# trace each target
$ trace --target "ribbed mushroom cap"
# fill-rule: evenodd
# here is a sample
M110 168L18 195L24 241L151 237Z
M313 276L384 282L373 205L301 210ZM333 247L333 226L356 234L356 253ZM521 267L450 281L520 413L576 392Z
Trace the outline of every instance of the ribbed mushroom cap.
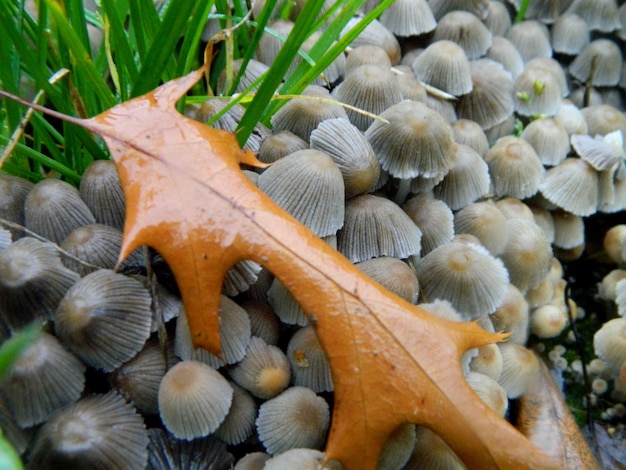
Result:
M620 269L614 269L606 275L598 285L598 294L601 299L613 302L616 300L616 289L617 283L626 278L626 270Z
M284 353L278 348L267 344L260 338L252 337L248 346L246 355L242 361L229 370L229 375L238 384L258 398L267 399L275 396L288 387L291 379L291 371L288 359Z
M494 187L495 194L499 196L510 196L521 199L534 195L538 190L544 169L533 147L524 140L513 136L509 136L499 139L496 143L485 155L485 160L489 166L489 170Z
M380 17L380 22L388 29L397 36L404 37L421 35L433 31L437 25L437 23L426 0L397 0L384 10Z
M267 303L256 300L246 300L240 304L248 315L250 322L251 335L259 337L263 339L268 344L276 345L278 341L280 332L280 323L272 307Z
M554 116L558 110L561 99L561 92L558 80L551 72L541 68L526 68L516 79L514 85L514 102L515 110L520 114L524 116L544 115L549 116Z
M415 425L412 423L406 423L395 428L386 440L378 460L377 469L384 470L402 470L408 461L415 445L416 437Z
M552 57L552 51L548 28L540 22L533 20L527 20L513 25L507 32L505 37L517 48L524 61L528 61L536 57Z
M22 429L17 424L14 418L12 409L8 404L2 394L0 394L0 426L3 432L3 437L20 455L24 454L30 443L34 434L35 428Z
M512 25L512 21L506 6L503 2L495 1L489 1L487 8L487 14L483 21L485 25L494 36L503 36Z
M537 356L533 352L521 345L510 342L498 343L503 359L503 370L498 382L506 392L508 399L517 398L524 394L527 389L533 384L537 377L539 372L539 364Z
M432 11L436 18L439 19L449 12L456 10L464 10L472 13L480 19L484 19L488 11L488 0L428 0Z
M552 254L551 247L541 229L532 221L518 218L507 220L507 244L500 257L509 271L511 283L523 292L530 288L537 286L549 271L552 260Z
M109 270L98 270L84 277L71 287L60 302L54 318L56 335L64 342L67 347L89 365L108 371L112 371L133 357L143 346L150 334L152 317L151 310L151 298L149 292L136 280Z
M208 365L197 361L181 361L170 369L164 376L159 387L158 396L158 405L161 418L166 428L176 437L180 439L190 440L207 435L215 431L224 420L232 403L233 390L224 377Z
M623 58L620 49L613 41L606 39L596 39L588 44L576 57L569 67L570 74L575 78L584 83L589 81L594 86L614 86L618 84L622 73L623 63Z
M27 325L33 321L44 321L51 317L59 302L70 287L79 279L79 275L63 266L56 250L51 244L41 242L33 238L27 237L13 242L5 249L0 252L0 316L11 330L17 330Z
M624 155L622 132L619 130L607 134L602 138L598 135L595 139L588 135L573 135L571 138L572 146L579 156L590 164L598 171L615 169L622 160Z
M396 75L398 84L402 94L403 99L407 99L426 103L428 98L426 87L424 84L417 79L410 65L400 65L393 68Z
M243 456L235 465L234 470L265 470L265 463L272 457L268 454L263 452L250 452Z
M18 425L23 428L32 426L44 422L53 412L78 400L83 390L85 378L85 366L72 354L65 350L59 341L52 335L42 332L19 356L10 366L0 383L0 390L4 395Z
M568 158L559 164L546 172L539 188L543 196L550 201L565 210L579 216L587 216L596 212L598 204L598 172L587 162L578 158Z
M479 124L485 130L503 122L512 116L514 108L513 97L513 82L511 74L499 63L488 59L483 59L470 62L471 77L473 85L472 91L459 99L456 107L456 111L459 118L472 120Z
M570 136L574 134L588 134L588 126L582 111L574 104L569 100L562 100L557 112L554 117L563 125Z
M309 148L309 143L289 130L282 130L264 138L260 145L258 156L259 160L265 163L272 163L286 156L299 150L303 150Z
M561 12L571 4L572 0L535 0L531 5L529 2L525 17L527 19L536 19L545 24L551 25L559 16ZM517 0L513 3L516 3L515 7L518 12L521 5L521 1Z
M349 198L373 190L380 176L380 165L370 144L357 127L350 123L348 119L342 118L324 120L316 129L311 132L310 142L311 148L323 152L332 158L342 174L345 188L345 197Z
M308 388L295 386L286 390L279 395L267 401L260 406L259 413L256 423L259 439L270 454L279 454L290 449L301 448L319 449L323 446L330 420L329 406L323 398L316 396L314 392Z
M293 153L275 163L261 174L258 179L258 188L284 209L319 236L325 236L333 234L343 225L344 215L344 184L341 172L330 156L318 150L308 149Z
M418 304L420 308L432 315L451 321L455 322L459 322L463 321L463 317L452 305L448 300L439 299L435 299L434 301L427 303L422 303Z
M388 68L378 65L370 64L359 66L351 71L334 93L337 99L343 103L379 115L389 107L398 103L403 99L395 74ZM362 131L366 130L374 120L372 118L352 110L347 110L346 114L352 124Z
M581 245L585 242L584 223L582 217L560 210L551 212L554 221L555 233L555 237L553 243L556 247L564 249L571 249Z
M330 391L334 390L330 367L324 351L312 327L308 326L300 329L294 333L289 342L287 348L287 354L291 367L294 385L310 388L316 393Z
M472 120L462 118L455 121L452 125L455 141L459 144L466 145L470 147L480 155L483 157L489 148L489 143L484 131L479 124Z
M410 199L403 205L403 209L411 219L420 229L422 233L421 247L422 246L421 254L425 255L437 247L450 242L454 235L453 216L452 211L446 203L440 200L418 195Z
M525 344L528 338L529 330L529 306L523 295L518 288L509 283L506 288L506 292L501 302L493 313L490 318L495 330L509 332L511 335L509 339L512 342L523 345Z
M553 299L555 290L555 285L548 274L537 287L528 290L524 296L530 308L537 308L547 304Z
M324 454L318 450L306 448L301 448L297 449L291 449L277 455L266 462L262 470L278 470L293 469L297 468L299 470L317 470L321 467L321 463L324 457Z
M421 232L401 208L388 199L372 195L362 195L349 200L346 205L346 214L344 227L338 232L337 237L338 250L354 263L381 256L388 256L403 259L420 253Z
M374 20L365 27L365 29L349 44L354 48L363 45L376 45L381 47L386 51L392 65L396 64L400 61L401 53L400 45L397 38L378 20ZM342 36L359 22L361 18L355 17L350 19L342 31L341 36Z
M61 247L74 258L63 255L62 260L65 265L82 276L101 268L106 269L114 269L118 261L122 242L122 232L111 226L100 224L91 224L76 228L61 242ZM123 263L121 269L144 267L143 257L140 251L134 251Z
M158 392L160 383L168 368L175 364L178 360L173 354L170 347L167 351L167 361L156 337L146 341L145 347L130 360L115 370L108 378L113 388L117 389L123 396L133 403L137 410L143 414L158 414Z
M531 206L530 208L532 212L535 223L541 228L549 243L553 243L555 236L555 231L554 220L551 212L544 207L536 206Z
M592 31L610 32L622 27L619 18L617 4L615 0L575 0L566 11L566 13L570 13L577 14L585 20Z
M269 70L268 65L254 59L250 59L246 64L246 66L236 87L232 93L230 89L225 89L226 86L232 86L232 83L226 83L226 67L222 70L219 76L217 86L217 91L219 95L229 96L233 93L242 93L266 72ZM232 63L232 76L235 77L239 74L243 63L243 59L235 59ZM259 85L258 83L252 90L258 89Z
M355 47L349 51L346 60L345 73L347 74L359 66L369 64L373 64L391 68L392 64L386 51L381 46L372 44Z
M492 145L499 139L506 136L512 135L515 131L515 126L517 121L517 117L515 115L511 115L510 117L501 123L494 126L488 129L485 129L485 133L487 137L489 144Z
M149 436L148 455L148 464L145 470L199 470L203 468L211 470L231 470L235 459L227 450L226 444L212 437L200 438L189 441L177 439L165 430L157 428L152 428L147 431Z
M457 118L455 108L453 102L445 97L439 95L435 93L427 93L424 102L431 110L435 111L441 115L448 123L453 123Z
M200 361L216 369L226 364L230 365L239 362L245 355L251 336L251 330L249 318L246 311L229 298L221 295L219 312L220 318L220 335L221 351L219 357L201 348L194 349L186 315L180 315L177 321L175 340L175 354L185 360L195 360Z
M622 135L626 135L626 116L618 109L610 105L603 104L601 105L589 106L580 110L588 123L588 134L592 136L599 135L603 136L611 132L618 130L622 130Z
M542 164L550 166L556 165L565 159L570 150L569 137L565 128L556 118L541 118L533 121L526 126L520 137L529 143L533 147Z
M605 361L611 373L617 372L626 359L626 318L621 317L610 320L603 324L601 328L594 334L594 349L598 357Z
M5 174L0 174L0 218L25 226L24 207L24 203L27 196L34 184L22 178L16 176ZM23 231L19 229L7 226L6 228L10 231L14 241L23 236ZM0 222L0 227L4 226Z
M491 254L496 255L500 254L504 249L507 240L506 235L506 220L503 214L492 201L484 201L468 205L454 214L454 230L456 234L468 233L477 237L482 245L489 250Z
M514 79L524 70L524 61L516 47L516 46L503 36L494 36L492 40L492 45L485 54L485 58L502 64L505 70L509 71Z
M470 386L484 403L492 410L501 417L504 418L508 407L508 399L505 391L497 382L493 377L480 373L471 371L464 377ZM492 344L488 346L494 346L497 350L497 346Z
M432 43L413 61L411 65L417 79L425 83L452 95L457 96L465 94L472 90L472 82L471 78L468 58L463 50L459 45L452 41L446 40L441 40Z
M305 326L309 324L308 318L300 306L298 302L289 292L284 285L279 279L275 278L267 292L267 300L274 310L275 313L282 323L289 325Z
M257 406L252 396L246 391L233 382L228 382L233 390L232 404L225 419L215 432L215 436L230 445L236 445L242 443L252 435L257 414Z
M491 256L487 250L482 246L452 242L435 249L421 259L417 266L417 273L423 293L426 299L431 302L437 298L447 300L467 319L476 317L493 312L501 302L505 294L508 281L508 275L505 268L499 260Z
M533 310L530 317L530 324L531 332L536 336L543 339L558 337L568 325L568 316L563 308L555 305L547 304Z
M427 428L420 426L416 426L416 443L410 458L405 468L410 469L417 469L426 468L430 469L463 470L467 468L463 463L443 440L436 434Z
M276 58L284 43L277 35L282 36L285 38L290 34L293 28L294 24L293 22L285 19L276 19L268 23L267 27L271 29L276 34L263 34L259 42L256 59L265 64L271 66Z
M444 173L451 168L454 163L454 153L456 149L450 124L438 113L428 108L425 104L408 100L405 100L387 109L381 116L390 122L386 123L375 121L364 134L372 146L384 170L388 171L393 176L399 178L412 178L419 175L428 178Z
M309 141L311 132L324 120L340 117L346 118L348 117L344 108L337 104L331 103L327 101L335 101L326 89L318 86L311 85L305 89L302 93L305 97L310 97L313 99L301 98L295 98L290 100L273 115L271 121L275 132L282 130L288 130L300 137L307 142Z
M548 57L538 57L526 62L525 69L541 69L550 73L556 78L561 95L564 99L570 92L565 71L560 63L555 59Z
M482 22L480 19L470 12L457 10L449 12L439 20L433 38L434 41L445 40L449 40L458 44L464 51L468 59L476 59L484 55L491 45L492 41L492 34Z
M554 52L574 56L579 54L590 41L589 27L584 19L577 15L572 13L566 13L559 16L554 23L551 29L552 48Z
M482 157L471 148L463 145L458 145L455 154L455 163L438 185L433 188L433 193L435 197L443 201L453 210L458 210L473 202L489 193L490 185L489 169Z
M608 229L603 240L603 246L606 253L612 262L618 264L625 262L624 255L624 249L626 246L626 224L617 224Z
M507 220L517 218L522 218L534 222L534 217L532 211L528 205L518 199L510 197L506 197L495 202L496 206L502 213Z
M158 305L152 309L151 333L157 332L160 322L164 324L177 317L184 312L181 297L172 293L161 284L157 282L151 282L146 276L135 274L130 276L141 282L146 289L150 290L154 287L156 296L158 300Z
M126 210L125 203L125 199L116 167L114 162L109 160L96 160L88 166L82 176L79 190L82 198L93 214L97 223L108 225L119 230L123 230Z
M125 470L131 468L136 469L145 468L148 457L147 451L148 437L142 417L117 393L111 392L105 395L94 395L82 399L75 404L58 411L39 429L31 450L28 468L42 470L53 470L62 468L67 470L96 469Z
M500 351L496 344L491 343L477 348L478 354L471 359L469 367L471 371L483 374L495 380L499 379L502 369L502 359Z
M77 189L63 181L54 179L46 179L36 184L28 194L24 203L25 224L26 228L42 236L55 243L60 244L66 236L76 228L81 226L95 223L95 218L81 197Z

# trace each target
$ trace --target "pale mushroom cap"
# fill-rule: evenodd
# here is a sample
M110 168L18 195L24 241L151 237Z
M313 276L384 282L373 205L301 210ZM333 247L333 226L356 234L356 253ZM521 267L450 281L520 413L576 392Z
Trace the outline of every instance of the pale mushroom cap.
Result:
M495 61L501 64L505 69L511 73L513 80L524 70L524 61L522 57L514 44L504 37L500 36L494 36L492 40L492 45L486 53L485 58Z
M401 208L388 199L372 195L362 195L349 200L346 205L346 215L344 227L338 232L337 242L339 251L353 262L360 262L374 257L387 256L403 259L420 253L421 232Z
M449 12L456 10L464 10L472 13L481 19L485 18L488 12L488 0L429 0L430 6L436 18L439 19Z
M563 162L547 171L539 188L543 196L550 201L565 210L579 216L587 216L596 212L598 204L598 172L589 164L580 158L567 158Z
M556 78L557 82L562 98L564 98L570 93L569 89L568 82L564 68L557 60L550 57L537 57L526 62L525 69L541 69L550 73Z
M617 130L607 134L601 139L598 135L595 139L588 135L571 135L572 146L578 155L584 160L590 164L598 171L614 170L623 159L624 154L623 145L623 138L621 130Z
M617 282L615 289L616 291L616 296L617 312L621 317L626 318L626 284L625 280L621 280Z
M509 341L522 345L526 344L529 332L529 306L523 295L518 288L511 284L508 284L502 301L498 306L494 313L489 316L495 330L502 331L510 333Z
M542 164L532 146L522 139L512 136L500 138L485 156L485 160L489 166L489 170L496 195L501 196L510 196L521 199L534 195L538 190L544 171Z
M613 263L618 264L625 262L624 255L624 247L626 247L626 224L618 224L610 228L605 234L603 241L603 246L605 251Z
M576 55L581 52L586 45L590 42L590 37L588 25L584 19L577 15L572 13L567 13L559 16L556 20L551 29L552 47L555 53L571 55Z
M550 72L542 68L531 67L527 67L516 79L514 83L514 101L515 111L519 114L530 117L536 115L554 116L557 112L561 101L561 89L558 79Z
M507 241L506 234L506 220L503 214L492 201L485 201L483 202L477 202L466 206L454 214L454 229L456 234L467 233L476 236L485 247L494 255L498 255L503 251Z
M122 233L118 229L101 224L91 224L76 228L64 239L61 246L64 250L80 260L93 265L92 267L67 256L63 256L63 263L69 268L83 276L98 269L98 267L106 269L115 269L121 249L122 239ZM140 262L139 257L135 256L133 262Z
M71 353L64 349L60 342L54 336L42 332L20 355L11 365L0 382L0 389L3 393L11 409L16 422L20 427L25 428L44 422L54 411L77 401L83 390L85 379L85 365Z
M169 370L164 376L159 387L158 396L158 401L160 416L166 428L175 436L180 439L190 440L207 435L215 431L224 420L231 406L233 394L233 389L221 374L206 364L196 361L181 361Z
M267 460L262 470L281 470L298 468L298 470L315 470L319 469L324 456L322 452L318 450L306 448L301 448L297 449L290 449Z
M387 27L395 35L403 37L421 35L433 31L437 25L437 23L426 0L399 0L394 2L381 14L380 19L381 23Z
M331 391L334 389L329 362L313 328L310 325L297 331L291 338L287 347L287 356L291 366L294 385L306 387L317 393Z
M473 88L471 92L461 97L457 103L456 110L458 117L475 121L484 129L489 129L505 121L512 116L514 110L513 93L513 80L511 75L500 63L487 59L471 61L470 66Z
M60 244L67 235L77 228L81 226L95 223L95 218L81 197L77 189L64 181L53 179L45 179L36 184L29 192L24 203L25 224L26 228L38 234L55 243Z
M607 321L594 335L594 349L598 357L605 361L609 370L613 373L619 370L626 359L626 318L620 317Z
M28 194L34 185L33 183L23 178L7 174L0 174L0 217L11 222L17 223L23 226L25 225L24 216L24 202ZM7 226L6 228L10 231L14 241L23 236L23 230ZM0 227L3 227L1 223Z
M514 25L507 31L506 38L514 44L518 50L524 61L528 61L536 57L552 57L552 49L550 44L549 31L546 26L539 22L534 20L526 20Z
M598 39L589 43L576 57L569 67L569 71L572 76L584 83L590 80L593 86L614 86L618 84L621 77L623 65L623 59L622 54L619 48L613 41L606 39ZM592 63L594 68L592 77Z
M360 194L372 191L376 185L380 176L380 165L370 144L357 127L344 118L336 118L323 121L311 134L310 143L312 149L322 151L332 158L339 169L343 177L346 199Z
M352 41L351 46L356 47L361 45L372 44L382 47L387 53L392 65L396 64L400 61L401 53L400 45L397 38L378 20L374 20L367 25L360 35ZM356 17L349 20L341 35L353 28L360 19Z
M524 129L520 137L529 143L534 149L542 164L550 166L555 166L565 159L570 150L569 136L565 128L559 121L554 118L540 118L529 123Z
M377 65L362 65L351 71L336 90L335 96L341 102L364 110L374 114L380 114L392 105L399 103L403 99L395 74L388 68ZM364 132L374 119L349 109L346 113L351 123Z
M148 447L148 464L145 470L182 469L193 469L209 463L209 468L222 469L231 469L235 459L228 451L225 443L213 437L200 438L189 441L177 439L165 430L157 428L149 428L148 433L150 441Z
M279 160L261 174L258 179L258 187L275 202L319 236L325 236L333 234L343 225L344 213L344 184L341 172L331 157L321 151L312 149L308 149L295 152Z
M112 371L133 357L143 346L150 334L152 318L150 293L137 280L108 270L98 270L84 277L71 287L60 302L55 315L55 332L68 348L88 364L106 371Z
M329 406L323 398L319 397L310 389L296 386L286 390L279 395L263 403L260 407L256 425L260 440L271 455L279 454L290 449L301 448L319 449L323 446L330 421Z
M242 361L229 370L229 374L235 382L258 398L268 399L277 395L287 388L291 380L291 368L287 357L279 348L267 344L260 338L252 337L250 341L246 355Z
M495 380L497 380L501 374L502 370L502 359L500 351L496 344L489 344L477 348L478 354L471 359L469 367L471 371L483 374Z
M471 148L463 145L458 145L455 154L455 163L438 185L433 188L433 193L436 198L442 200L453 210L458 210L468 205L489 193L490 185L489 169L482 157Z
M422 232L421 247L421 254L425 255L437 247L452 241L454 235L453 214L449 206L443 201L418 195L406 201L402 208Z
M234 470L264 470L265 464L272 457L268 454L263 452L250 452L237 461L235 465Z
M299 150L303 150L309 148L309 143L289 130L282 130L264 138L260 145L258 156L257 156L259 160L265 163L272 163L286 156Z
M280 334L280 322L273 309L268 303L261 302L257 300L247 300L240 305L247 313L250 321L251 335L259 337L264 340L267 344L276 345L278 342Z
M116 166L114 162L109 160L94 160L85 170L82 176L79 190L82 198L93 214L97 223L108 225L119 230L123 230L126 210L125 203L125 199Z
M236 445L241 443L251 436L254 430L254 425L257 414L258 408L252 396L242 388L230 381L229 384L233 390L232 404L224 420L215 432L215 436L230 445Z
M482 401L492 410L501 417L505 416L508 406L508 399L505 391L493 377L477 372L470 371L465 378L470 386L477 394ZM497 349L496 345L489 345L493 346Z
M60 468L105 468L113 470L124 470L130 468L146 468L148 437L142 417L117 393L111 392L105 395L93 395L82 399L76 403L57 412L40 428L31 449L29 467L44 470L52 470Z
M585 242L585 227L582 217L563 211L558 210L552 212L553 222L554 220L555 236L553 243L556 247L564 249L571 249L581 245Z
M307 317L296 299L292 296L279 279L275 278L267 292L267 297L268 303L272 306L277 317L284 323L290 325L306 326L309 322Z
M468 318L472 318L493 312L503 299L508 281L508 274L500 261L490 255L486 249L480 246L452 242L435 249L421 259L417 267L417 273L425 298L431 302L437 298L450 301L454 308Z
M552 261L552 250L542 230L532 221L518 218L507 220L507 230L508 236L506 248L500 256L509 272L511 283L524 292L529 288L536 287L549 271Z
M385 442L378 461L377 469L402 469L409 459L415 445L416 437L415 425L412 423L406 423L395 428Z
M538 206L531 206L530 208L532 212L535 223L541 228L549 243L553 243L555 238L555 225L553 216L551 211L545 208Z
M464 119L462 118L455 121L452 125L455 141L459 144L467 145L476 151L479 155L484 156L489 148L489 143L484 131L479 124L469 119Z
M456 96L466 94L472 90L472 83L468 58L463 50L459 45L452 41L446 40L439 40L431 44L415 59L411 65L416 77L421 81L436 88Z
M599 135L604 135L617 130L621 130L623 135L626 135L626 116L618 109L610 105L602 104L583 108L581 111L587 122L588 128L588 134L592 136Z
M375 64L387 67L391 67L392 65L386 51L381 46L372 44L365 45L359 46L350 50L346 58L346 74L350 73L351 71L359 66L369 64Z
M512 24L511 18L506 6L503 2L495 1L489 1L487 8L487 15L483 20L483 22L487 28L491 31L494 36L498 35L503 36L508 30Z
M530 221L534 221L534 217L532 211L528 205L518 199L511 197L506 197L496 201L495 205L501 212L507 220L517 218L521 218Z
M416 443L410 459L405 468L425 468L455 470L462 470L466 469L464 464L443 440L436 434L427 428L420 426L416 426Z
M392 175L398 178L412 178L418 176L431 177L445 172L451 168L454 162L454 155L456 148L453 138L453 132L449 123L438 113L428 108L425 104L408 100L404 100L384 111L380 116L390 121L386 124L376 120L365 132L366 137L372 146L381 164L382 169L386 170Z
M513 343L499 343L498 346L500 348L503 360L503 370L498 382L506 392L508 399L518 398L532 385L539 373L539 360L535 354L523 346Z
M530 317L530 322L531 332L536 336L543 339L548 338L553 338L559 336L568 325L568 318L564 308L549 304L533 310Z
M586 21L590 29L595 31L610 32L621 27L619 19L617 3L613 0L575 0L566 11L566 13L573 13L578 15Z
M571 137L574 134L588 134L588 126L584 116L581 110L569 100L562 100L555 117L565 128L567 132Z
M476 59L484 55L491 45L492 41L492 34L477 16L467 11L456 10L448 13L439 19L433 38L434 41L445 40L450 40L458 44L464 51L468 59Z

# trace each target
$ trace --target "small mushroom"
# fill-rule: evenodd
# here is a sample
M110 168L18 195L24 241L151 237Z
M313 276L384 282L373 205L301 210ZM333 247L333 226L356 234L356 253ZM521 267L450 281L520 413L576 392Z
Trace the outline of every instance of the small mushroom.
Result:
M149 436L148 455L148 464L145 470L159 470L168 469L172 470L193 469L208 464L210 470L231 470L234 462L234 456L228 452L225 444L219 440L212 437L200 438L189 441L177 439L165 430L157 428L152 428L147 431Z
M329 362L321 345L312 327L308 326L297 330L289 341L286 352L292 369L293 384L297 386L307 387L317 393L331 391L334 389Z
M107 160L96 160L88 166L83 174L80 185L80 195L93 214L97 223L108 225L119 230L123 230L126 210L125 204L125 200L118 173L114 162Z
M448 40L455 42L463 49L468 59L472 60L477 59L483 56L492 44L492 34L476 15L466 11L459 10L448 12L438 20L437 27L434 33L433 41Z
M397 0L384 10L380 17L381 23L397 36L403 37L423 35L434 30L437 25L437 23L426 0Z
M449 206L443 201L419 195L406 201L402 208L418 227L422 233L421 246L421 255L425 255L437 247L449 243L454 238L453 213Z
M515 343L508 342L504 343L498 343L503 359L503 370L498 382L506 392L508 399L517 398L524 394L527 389L534 383L538 375L539 369L539 361L537 357L533 352L521 345Z
M429 85L452 95L457 96L463 95L472 91L472 83L469 62L466 53L459 45L452 41L448 40L440 40L430 44L413 62L411 65L417 79Z
M583 49L590 41L590 35L589 28L586 21L575 13L564 13L557 18L551 29L551 42L554 53L575 56L580 53Z
M508 30L505 37L517 48L524 61L528 61L536 57L552 57L552 49L550 43L549 30L545 25L535 20L527 20L515 24Z
M233 390L232 404L224 420L215 432L215 436L230 445L237 445L243 442L252 435L257 414L257 406L252 396L246 391L233 382L228 382Z
M27 196L34 184L25 179L16 176L5 174L0 174L0 218L25 226L24 206L24 202ZM7 226L6 228L10 231L14 241L23 236L23 231L17 228ZM4 227L1 222L0 227Z

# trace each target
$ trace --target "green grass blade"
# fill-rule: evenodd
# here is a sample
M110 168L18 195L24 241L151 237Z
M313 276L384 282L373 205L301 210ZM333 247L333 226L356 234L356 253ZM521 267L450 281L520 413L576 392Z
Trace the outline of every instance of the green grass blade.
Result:
M176 76L181 76L190 72L198 60L198 51L204 27L211 9L214 4L214 0L209 0L195 10L190 20L184 35L184 39L180 49L178 62L176 72Z
M294 25L293 29L269 70L268 74L256 93L254 98L248 107L241 120L237 129L237 137L239 144L243 146L256 125L260 120L275 91L282 81L292 62L296 56L301 45L312 32L311 28L324 4L324 0L309 0L305 5Z
M132 34L135 46L142 62L146 57L151 43L160 25L161 21L156 10L155 5L153 0L130 0L129 3L130 16L129 16Z

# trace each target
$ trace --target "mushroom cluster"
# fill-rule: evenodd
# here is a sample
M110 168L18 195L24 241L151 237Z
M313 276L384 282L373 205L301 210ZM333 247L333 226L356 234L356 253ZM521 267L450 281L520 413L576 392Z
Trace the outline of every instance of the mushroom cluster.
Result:
M531 1L524 21L512 24L519 1L398 0L372 23L300 98L291 100L272 117L272 130L260 126L247 146L271 167L249 175L263 192L385 288L431 313L455 321L477 320L487 331L509 331L510 341L470 351L461 359L468 383L493 411L506 417L508 401L524 395L540 365L527 347L530 340L546 340L566 334L571 321L586 315L568 296L563 265L584 255L591 227L586 223L597 214L618 215L626 210L623 95L626 77L620 46L626 35L619 20L626 12L613 1ZM303 310L280 282L254 262L239 262L226 277L220 309L222 356L193 348L181 301L158 254L138 250L116 272L125 204L114 164L98 160L85 171L79 190L55 178L33 184L14 176L0 175L0 218L12 223L0 226L0 341L36 321L45 329L0 383L0 426L31 468L184 468L190 462L204 461L213 469L317 468L329 426L333 385L327 360ZM597 360L567 367L588 367L596 396L609 390L616 403L606 417L624 416L626 397L626 225L618 225L607 231L603 251L617 267L600 283L599 296L616 306L614 314L594 336ZM448 447L431 431L408 424L393 432L377 465L382 470L409 469L440 465L464 468ZM257 59L243 73L242 84L251 83L271 62L282 44L268 34ZM186 114L204 123L224 106L221 99L187 107ZM217 121L216 125L233 132L243 112L237 106ZM287 36L294 23L278 18L269 27ZM145 277L147 263L158 266L157 279ZM553 349L550 356L558 365L564 351Z

